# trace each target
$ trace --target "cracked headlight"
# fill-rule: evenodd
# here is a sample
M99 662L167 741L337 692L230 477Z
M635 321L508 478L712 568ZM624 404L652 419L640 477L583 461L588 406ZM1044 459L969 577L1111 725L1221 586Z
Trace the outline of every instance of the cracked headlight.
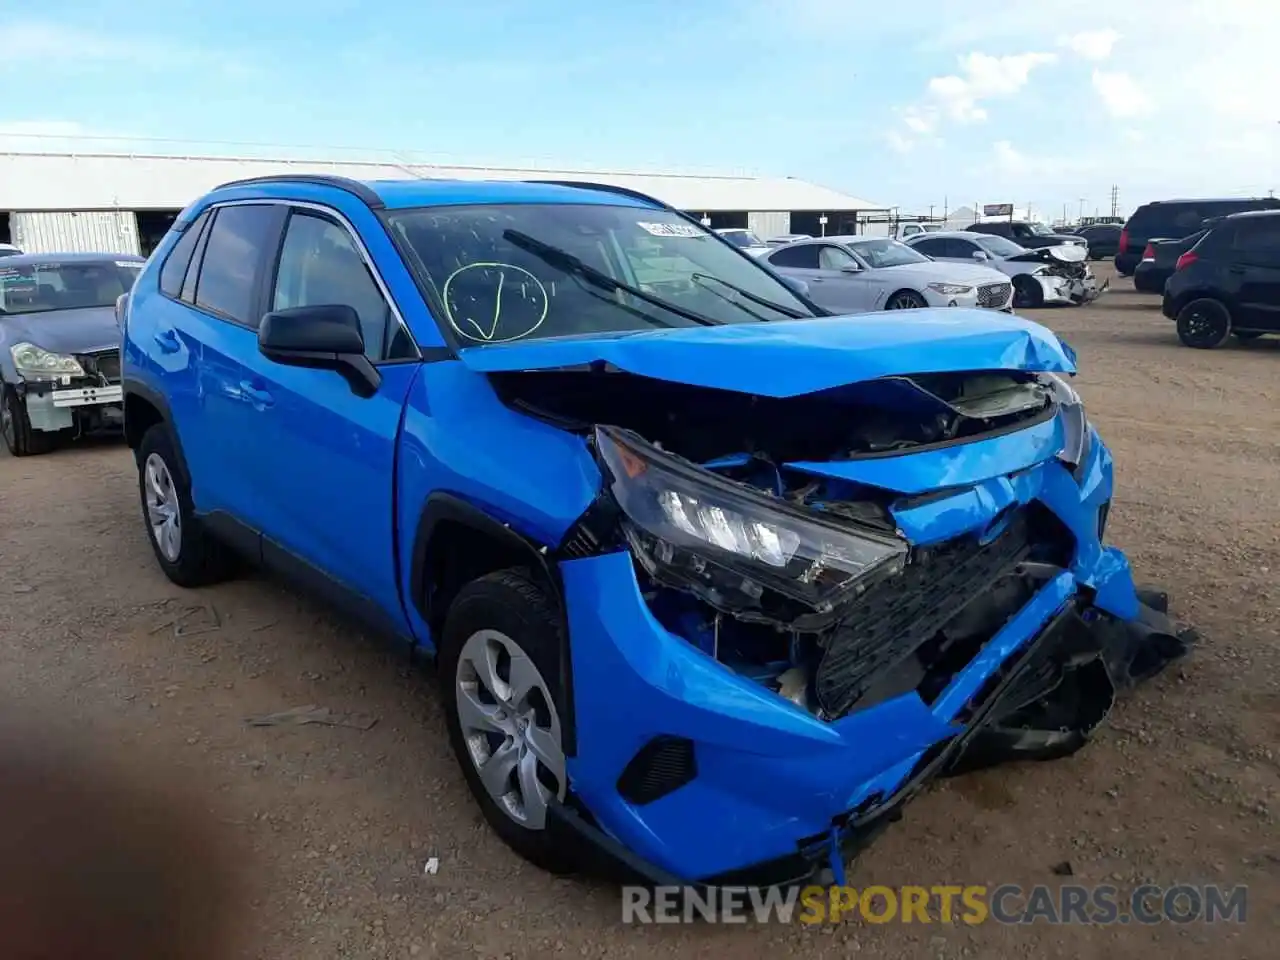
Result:
M945 296L952 296L965 295L971 293L974 288L969 285L944 283L932 283L927 285L930 290Z
M21 342L13 345L9 348L16 369L25 379L50 379L62 376L84 376L84 371L74 357L51 352L30 343Z
M795 629L819 629L845 601L861 594L870 582L902 570L909 549L902 539L883 532L861 528L846 520L835 521L719 476L661 451L629 431L600 426L595 433L596 450L606 474L606 483L621 511L623 530L637 560L656 581L693 591L717 609L741 616L789 622Z
M1054 374L1049 374L1049 384L1059 405L1064 435L1063 448L1057 457L1068 466L1079 480L1079 473L1088 458L1091 444L1091 429L1082 399L1066 380Z

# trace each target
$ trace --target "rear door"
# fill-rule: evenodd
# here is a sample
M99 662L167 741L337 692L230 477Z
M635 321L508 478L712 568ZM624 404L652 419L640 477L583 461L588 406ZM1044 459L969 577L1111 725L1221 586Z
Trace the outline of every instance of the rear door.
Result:
M269 203L225 204L210 210L202 233L190 240L192 225L161 272L161 287L172 301L152 335L158 364L168 365L163 391L169 399L191 474L193 501L198 513L226 513L254 526L263 522L265 503L254 483L260 424L244 385L248 378L247 363L257 356L256 326L261 314L262 280L270 249L274 249L284 211ZM179 264L178 254L185 243L195 244L189 268L179 277L177 269L169 274L169 263Z
M1236 219L1230 235L1229 263L1226 267L1231 284L1236 288L1236 308L1234 320L1236 326L1272 330L1280 329L1280 214Z

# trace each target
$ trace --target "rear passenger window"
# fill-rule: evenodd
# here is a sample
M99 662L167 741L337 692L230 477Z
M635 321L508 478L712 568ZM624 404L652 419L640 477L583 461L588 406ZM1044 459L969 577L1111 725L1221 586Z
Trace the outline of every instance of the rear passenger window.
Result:
M279 209L271 205L235 205L220 208L212 224L202 259L195 294L195 305L257 329L261 316L254 316L255 282L266 244L272 239Z
M205 211L192 223L185 230L163 264L160 276L160 289L166 295L176 298L180 296L184 280L198 240L209 217L209 211Z
M934 238L932 239L925 239L916 242L910 245L919 252L927 256L934 257L942 257L950 255L946 251L947 240Z
M819 269L818 245L807 245L786 246L768 258L771 265L777 267L785 267L803 269Z

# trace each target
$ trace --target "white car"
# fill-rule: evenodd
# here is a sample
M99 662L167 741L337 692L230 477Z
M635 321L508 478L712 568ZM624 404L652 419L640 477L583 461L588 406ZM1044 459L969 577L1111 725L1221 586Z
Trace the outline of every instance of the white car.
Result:
M770 249L753 231L743 228L721 228L714 231L734 245L740 248L745 252L754 256L758 256Z
M931 307L980 307L1008 311L1012 309L1013 287L1008 277L979 263L963 264L938 263L893 239L840 236L794 242L772 250L760 258L781 275L805 282L809 298L821 307L839 314Z
M23 255L23 251L17 247L6 243L0 243L0 257Z
M1088 251L1086 246L1067 244L1028 249L1006 238L970 231L953 231L916 236L906 242L911 248L939 262L962 263L979 263L993 268L1010 277L1014 285L1014 305L1019 308L1033 308L1048 305L1079 305L1091 302L1108 288L1109 280L1100 284L1087 263Z

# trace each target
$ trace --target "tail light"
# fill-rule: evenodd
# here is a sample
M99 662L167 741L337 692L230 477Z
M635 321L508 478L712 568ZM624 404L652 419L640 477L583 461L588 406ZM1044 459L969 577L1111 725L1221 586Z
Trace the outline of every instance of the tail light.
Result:
M1155 258L1154 244L1148 243L1144 249L1142 256L1142 260L1154 260Z
M1118 247L1118 251L1121 255L1127 252L1129 238L1129 234L1127 228L1122 228L1119 238Z
M1179 271L1193 264L1198 260L1198 256L1193 249L1181 254L1177 260L1175 267L1175 271Z

